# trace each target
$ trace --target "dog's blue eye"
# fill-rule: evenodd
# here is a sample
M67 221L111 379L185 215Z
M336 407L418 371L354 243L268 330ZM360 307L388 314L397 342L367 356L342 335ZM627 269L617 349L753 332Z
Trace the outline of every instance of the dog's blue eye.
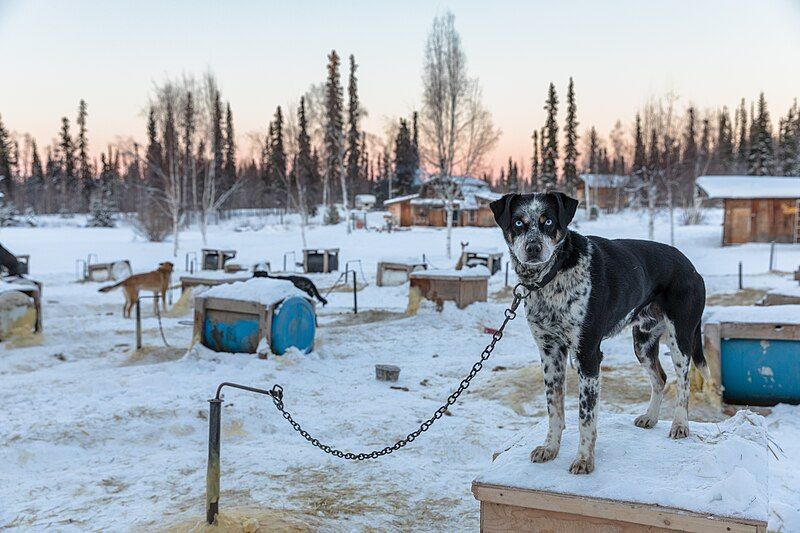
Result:
M552 219L546 219L544 223L545 226L551 226L553 222Z
M523 227L524 224L522 220L518 220L516 221L515 222L515 226L519 228Z

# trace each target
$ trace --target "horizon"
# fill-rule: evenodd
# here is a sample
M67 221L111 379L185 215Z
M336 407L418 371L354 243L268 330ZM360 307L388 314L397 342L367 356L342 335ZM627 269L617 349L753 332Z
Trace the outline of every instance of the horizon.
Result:
M246 2L221 7L208 2L141 3L109 6L92 0L71 3L0 0L0 48L10 51L5 72L11 82L0 84L0 114L7 129L19 135L31 133L42 151L57 135L63 115L74 126L79 99L87 100L90 150L94 158L119 138L145 139L144 109L154 84L174 76L214 71L233 110L240 163L249 151L249 135L264 133L276 107L295 102L311 85L324 81L327 54L334 48L343 59L354 53L358 65L359 97L368 114L361 128L382 137L389 122L408 116L420 106L423 45L434 16L451 9L466 52L469 74L480 79L485 103L503 135L488 160L492 176L511 157L529 170L532 132L545 122L544 103L549 82L554 82L559 98L559 127L563 127L566 87L570 75L575 79L580 137L593 125L604 140L618 119L629 136L634 114L650 99L674 90L679 96L679 110L694 104L701 113L726 106L732 111L742 97L751 102L765 92L774 129L798 93L800 71L784 66L793 51L800 51L800 3L783 0L759 3L712 1L697 5L687 1L639 3L628 0L609 7L579 2L560 4L503 2L487 12L479 2L424 3L400 6L372 5L360 2L343 7L314 2L297 5L265 5ZM585 16L579 18L571 14L579 4ZM157 5L160 16L155 22L149 18ZM296 27L305 29L299 46ZM348 73L346 63L341 72L344 83ZM754 43L741 35L758 35ZM220 36L212 41L205 36L212 32ZM312 5L315 16L302 13ZM543 14L550 23L538 24Z

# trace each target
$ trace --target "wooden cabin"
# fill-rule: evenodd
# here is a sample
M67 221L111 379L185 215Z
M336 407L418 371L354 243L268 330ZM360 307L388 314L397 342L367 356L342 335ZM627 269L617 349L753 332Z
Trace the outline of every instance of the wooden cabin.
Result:
M702 176L697 179L697 185L701 193L710 200L723 200L724 211L722 246L751 242L763 242L796 243L800 241L800 177L754 176Z
M446 226L445 202L437 192L444 186L455 188L455 209L453 215L453 226L470 226L491 227L495 225L493 213L489 207L490 202L499 199L501 195L490 190L489 184L481 180L468 177L452 177L443 184L443 178L433 178L422 184L419 193L398 197L384 201L384 205L399 226L429 226L442 227Z
M630 180L630 176L607 174L580 174L576 192L576 196L582 205L596 206L606 212L611 213L619 210L627 205L628 194L625 189Z

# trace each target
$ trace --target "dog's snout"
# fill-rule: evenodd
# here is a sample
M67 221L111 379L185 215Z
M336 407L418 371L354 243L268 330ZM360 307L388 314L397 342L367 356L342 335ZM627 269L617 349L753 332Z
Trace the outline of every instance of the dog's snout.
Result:
M541 244L537 242L530 242L526 244L525 248L528 258L534 258L539 256L542 250Z

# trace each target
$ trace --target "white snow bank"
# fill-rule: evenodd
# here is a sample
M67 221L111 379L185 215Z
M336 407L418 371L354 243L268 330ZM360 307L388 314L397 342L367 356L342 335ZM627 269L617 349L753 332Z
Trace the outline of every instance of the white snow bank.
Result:
M542 421L512 447L501 455L476 479L478 483L664 506L702 513L767 521L769 497L768 487L769 456L764 418L749 411L739 411L734 417L719 423L690 423L690 437L680 440L669 439L666 434L669 422L662 421L654 430L645 430L635 427L631 415L604 413L599 417L595 463L597 468L591 475L572 475L568 470L576 452L578 440L577 412L567 413L568 424L563 436L560 453L553 461L535 464L530 461L530 452L544 441L548 425L546 420Z
M754 323L759 323L763 322L770 323L793 324L800 324L800 305L778 305L776 306L730 306L712 307L706 308L706 312L704 318L705 323L737 322Z
M420 277L442 277L465 278L487 278L491 277L489 270L484 266L480 265L480 266L465 268L461 270L449 269L433 269L425 271L417 271L409 275L413 278Z
M242 301L255 302L265 305L270 305L284 300L292 296L307 297L306 293L296 288L290 281L265 278L253 278L248 280L212 287L201 296L229 299Z

